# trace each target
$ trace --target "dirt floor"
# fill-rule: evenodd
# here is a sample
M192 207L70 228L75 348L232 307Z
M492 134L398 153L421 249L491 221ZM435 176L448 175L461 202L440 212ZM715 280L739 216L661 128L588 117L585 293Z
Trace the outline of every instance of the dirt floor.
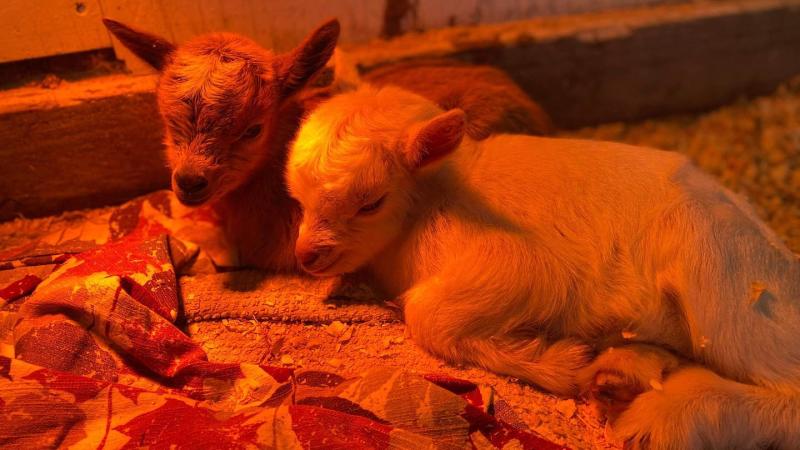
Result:
M247 361L295 367L304 370L320 369L353 375L378 364L423 373L446 373L490 386L515 410L526 425L549 439L575 449L618 448L606 435L605 425L592 408L581 401L558 399L509 378L496 376L477 369L449 366L419 351L405 335L403 325L389 309L379 304L343 304L324 300L323 291L294 286L265 288L263 275L252 274L234 281L231 274L183 276L181 286L186 303L188 333L202 344L213 361ZM800 82L800 77L782 87L773 95L750 100L742 100L712 112L623 124L611 124L563 133L564 136L618 141L678 151L687 154L702 168L718 177L726 186L748 197L760 214L794 251L800 253ZM66 213L63 217L0 224L0 248L21 242L74 217Z

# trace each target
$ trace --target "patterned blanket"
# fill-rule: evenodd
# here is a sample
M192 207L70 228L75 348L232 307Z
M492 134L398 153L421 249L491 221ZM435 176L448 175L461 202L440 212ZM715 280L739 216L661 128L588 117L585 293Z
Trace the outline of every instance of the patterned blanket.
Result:
M0 249L0 446L11 448L77 447L82 448L340 448L496 448L561 449L526 428L489 388L445 376L419 376L379 367L349 379L330 372L292 369L245 363L238 364L210 362L205 352L180 329L184 319L177 281L179 274L233 264L209 210L182 208L168 192L159 192L110 210L98 218L72 221L13 248Z

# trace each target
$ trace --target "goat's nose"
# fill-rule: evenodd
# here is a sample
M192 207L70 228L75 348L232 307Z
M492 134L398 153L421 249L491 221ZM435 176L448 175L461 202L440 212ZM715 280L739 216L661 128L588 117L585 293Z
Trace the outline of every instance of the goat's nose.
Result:
M313 246L305 248L296 248L296 256L301 266L306 269L313 268L314 264L320 261L320 259L330 252L330 247L318 246Z
M301 253L298 258L302 266L308 267L314 264L320 257L320 253L313 249Z
M193 173L179 172L175 174L175 181L180 190L188 194L196 194L202 192L208 185L208 181L204 176Z

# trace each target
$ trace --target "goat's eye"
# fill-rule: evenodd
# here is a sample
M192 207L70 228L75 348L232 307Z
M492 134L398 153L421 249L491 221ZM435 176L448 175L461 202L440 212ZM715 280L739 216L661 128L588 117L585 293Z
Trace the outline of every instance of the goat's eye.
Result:
M376 212L383 204L386 197L386 194L380 198L376 201L365 205L360 208L358 212L359 215L367 215Z
M240 139L245 140L252 139L256 137L261 133L262 129L262 125L258 124L249 126L241 136Z

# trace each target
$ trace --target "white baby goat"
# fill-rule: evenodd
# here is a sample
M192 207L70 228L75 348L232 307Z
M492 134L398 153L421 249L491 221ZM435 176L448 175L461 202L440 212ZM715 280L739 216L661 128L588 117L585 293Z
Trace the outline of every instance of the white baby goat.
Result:
M325 103L306 120L292 149L286 175L291 193L303 205L304 215L295 252L307 272L324 277L363 270L389 294L402 299L406 323L416 343L432 353L451 361L472 363L529 381L558 394L571 395L581 389L625 400L625 392L632 394L614 423L615 432L634 446L654 449L800 447L800 262L755 215L746 203L708 177L679 154L614 143L501 135L478 143L464 137L464 114L459 109L445 112L419 96L397 89L364 87Z

